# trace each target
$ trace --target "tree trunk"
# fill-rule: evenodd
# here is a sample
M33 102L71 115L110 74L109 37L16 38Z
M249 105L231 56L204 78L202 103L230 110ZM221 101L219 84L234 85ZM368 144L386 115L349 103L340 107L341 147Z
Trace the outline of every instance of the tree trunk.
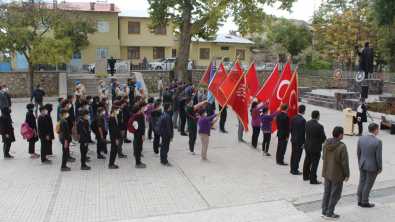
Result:
M182 14L183 20L180 27L181 35L179 41L180 41L179 46L179 53L175 63L175 77L179 79L184 81L188 80L188 67L189 57L190 45L191 37L190 30L192 25L191 22L191 16L192 6L189 6L184 8L184 10Z
M27 93L29 93L27 94L32 93L33 89L33 78L34 68L30 62L29 65L28 69L27 82Z

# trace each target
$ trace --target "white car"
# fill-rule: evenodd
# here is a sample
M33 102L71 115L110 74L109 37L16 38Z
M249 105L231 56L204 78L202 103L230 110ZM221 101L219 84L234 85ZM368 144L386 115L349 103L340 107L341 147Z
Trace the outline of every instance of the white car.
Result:
M225 62L223 63L226 70L229 71L231 67L234 63L232 62ZM243 71L245 71L248 67L246 65L242 64L240 65Z
M87 70L92 73L95 73L95 63L92 63L88 65ZM115 66L114 69L115 72L117 70L117 66ZM119 63L124 63L126 66L126 62L116 62ZM108 65L107 70L110 71L110 66L109 67Z
M264 65L256 68L256 71L270 71L274 68L276 64L272 63L267 63Z
M174 66L174 64L175 58L164 58L166 59L161 59L161 60L157 62L149 63L149 69L152 70L172 70ZM188 70L191 70L192 68L192 62L189 58L188 66Z

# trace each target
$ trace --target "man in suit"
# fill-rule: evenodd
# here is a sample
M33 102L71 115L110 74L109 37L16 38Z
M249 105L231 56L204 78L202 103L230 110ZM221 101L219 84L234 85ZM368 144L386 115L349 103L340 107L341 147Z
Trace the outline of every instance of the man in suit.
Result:
M292 117L291 124L291 132L292 152L290 162L290 169L291 167L290 173L294 175L301 175L302 173L298 171L301 157L305 141L305 127L306 121L303 116L305 114L306 106L304 105L300 105L299 108L299 114Z
M324 127L320 124L318 122L320 118L320 113L316 110L312 112L312 120L307 121L305 126L306 136L304 147L305 147L306 156L304 161L303 170L303 180L310 180L310 184L321 184L323 183L317 180L317 170L321 156L322 146L326 139L326 136L324 131Z
M374 207L374 204L369 203L369 194L373 186L377 176L379 174L382 172L382 141L376 137L379 132L378 124L372 123L368 126L369 134L361 137L358 141L357 148L357 154L359 166L360 174L359 184L357 193L358 197L358 205L362 207Z
M367 122L367 111L365 103L365 98L360 98L359 101L360 105L357 109L357 118L359 134L358 132L357 136L362 136L363 130L363 125L362 127L363 122Z
M290 122L288 114L287 116L288 108L289 108L288 104L283 104L282 107L282 111L281 113L277 115L277 129L278 144L276 156L276 161L278 165L288 166L287 165L289 164L284 163L284 156L286 152L287 144L288 144L290 129L289 131Z

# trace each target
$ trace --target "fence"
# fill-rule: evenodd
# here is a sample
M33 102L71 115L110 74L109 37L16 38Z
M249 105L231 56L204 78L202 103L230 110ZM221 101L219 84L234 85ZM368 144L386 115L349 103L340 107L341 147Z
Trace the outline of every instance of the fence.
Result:
M10 61L5 63L0 63L0 71L11 71L11 65Z

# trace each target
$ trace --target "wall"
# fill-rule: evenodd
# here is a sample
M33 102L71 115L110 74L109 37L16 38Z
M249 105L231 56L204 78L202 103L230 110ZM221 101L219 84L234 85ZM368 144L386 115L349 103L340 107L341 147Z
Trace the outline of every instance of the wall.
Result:
M9 88L9 91L12 97L21 97L21 96L25 97L30 96L32 92L27 90L27 78L28 72L15 72L0 72L0 81L2 85L7 84ZM59 72L53 71L54 72L49 71L45 72L35 72L33 76L33 84L34 88L39 84L43 85L43 88L46 94L52 94L59 95Z

